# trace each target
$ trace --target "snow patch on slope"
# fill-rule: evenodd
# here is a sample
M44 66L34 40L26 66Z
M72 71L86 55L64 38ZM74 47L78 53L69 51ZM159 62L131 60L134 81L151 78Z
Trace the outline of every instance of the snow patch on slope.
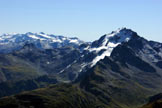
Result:
M95 65L99 60L100 62L100 60L105 58L105 56L110 56L114 48L116 47L123 42L128 42L130 39L133 33L134 32L129 29L123 28L119 29L117 31L113 31L112 33L104 35L104 38L101 43L98 44L100 44L99 47L92 47L92 46L86 49L90 51L90 52L94 52L96 53L99 55L95 58L94 58L91 64L91 67ZM102 50L105 50L101 55L99 54L98 53ZM101 36L100 40L102 38Z

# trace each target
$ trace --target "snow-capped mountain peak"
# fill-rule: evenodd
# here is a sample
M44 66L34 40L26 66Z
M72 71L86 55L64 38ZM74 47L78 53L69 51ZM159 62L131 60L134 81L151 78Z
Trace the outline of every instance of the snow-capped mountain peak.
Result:
M131 37L134 32L132 30L125 28L120 28L116 31L111 32L113 33L107 34L107 38L114 40L115 42L119 42L128 41Z
M94 66L95 66L96 63L102 59L106 58L104 57L106 56L110 56L114 48L118 46L118 45L123 43L124 42L130 42L128 41L134 38L131 38L137 35L137 34L138 33L134 32L130 29L125 28L121 28L116 31L114 31L108 34L104 35L97 40L87 45L83 45L82 48L83 46L82 56L77 60L73 63L71 64L61 71L60 70L60 74L61 74L69 70L71 70L71 68L76 66L78 64L82 64L80 65L79 66L81 68L77 68L80 69L75 71L79 73L81 72L85 72L85 70L86 70Z
M99 40L95 41L87 48L85 49L88 50L91 52L94 52L98 54L98 56L92 61L92 65L90 66L94 66L99 60L104 59L105 56L110 56L111 54L111 53L115 47L124 42L128 42L134 34L137 34L130 29L125 28L121 28L116 31L114 31L101 37Z

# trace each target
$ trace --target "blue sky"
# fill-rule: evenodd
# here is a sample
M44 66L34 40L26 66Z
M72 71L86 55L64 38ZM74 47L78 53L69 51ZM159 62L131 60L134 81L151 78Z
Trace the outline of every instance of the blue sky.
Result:
M92 41L98 39L102 35L106 34L121 27L125 27L130 28L135 31L140 35L150 40L154 40L162 42L162 0L0 0L0 34L5 33L10 33L15 32L19 33L32 32L43 32L51 34L62 35L71 37L76 36L83 40L88 41Z

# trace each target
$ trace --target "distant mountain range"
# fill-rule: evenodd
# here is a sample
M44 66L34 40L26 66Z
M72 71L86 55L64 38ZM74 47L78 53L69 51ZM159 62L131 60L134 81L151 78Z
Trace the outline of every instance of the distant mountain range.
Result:
M33 33L29 32L25 34L15 34L17 33L9 34L4 34L0 36L0 52L9 52L22 48L26 43L30 43L34 44L37 48L44 49L48 49L59 48L65 46L69 46L78 47L79 45L84 43L84 42L75 37L70 38L62 36L58 36L42 33L44 32L37 33Z
M149 97L155 95L154 97L161 97L159 95L162 91L162 43L153 41L149 41L130 29L122 28L104 35L94 42L86 42L82 41L77 38L69 38L61 36L48 35L43 33L36 34L34 33L7 35L0 36L0 88L0 107L5 108L31 108L29 107L38 108L141 108L162 108L160 107L148 107L158 100L162 98L155 99L149 102L148 101ZM29 92L22 92L27 91ZM10 97L3 97L8 96Z

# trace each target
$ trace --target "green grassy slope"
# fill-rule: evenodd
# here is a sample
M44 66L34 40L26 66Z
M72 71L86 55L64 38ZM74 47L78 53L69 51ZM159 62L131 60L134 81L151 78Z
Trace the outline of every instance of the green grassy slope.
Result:
M13 80L15 81L27 79L35 78L39 76L44 75L44 73L40 71L38 72L37 68L35 68L35 66L30 63L19 58L15 57L11 55L0 55L1 56L0 59L0 82L6 81L10 81L8 80L13 81Z
M28 91L33 90L39 88L45 87L51 84L54 84L58 82L55 78L56 77L51 77L44 75L45 76L41 76L37 78L27 80L13 81L9 81L1 83L0 84L0 97L8 96L19 93L24 91Z
M9 97L5 97L0 100L0 107L5 108L30 108L28 107L37 108L106 108L106 106L102 103L94 96L82 90L76 86L75 85L67 84L61 84L57 85L54 85L47 88L38 89L30 92L25 92L18 95L13 96ZM107 108L109 108L108 106Z

